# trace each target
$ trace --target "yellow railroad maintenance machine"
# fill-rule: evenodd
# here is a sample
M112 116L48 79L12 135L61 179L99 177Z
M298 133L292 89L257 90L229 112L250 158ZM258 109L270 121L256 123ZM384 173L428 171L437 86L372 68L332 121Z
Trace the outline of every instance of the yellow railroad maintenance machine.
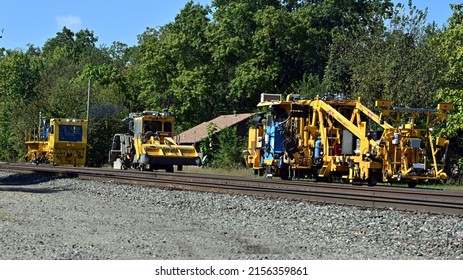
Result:
M25 156L25 161L37 164L42 163L50 163L54 165L65 165L84 166L86 159L87 137L87 120L83 119L67 118L53 118L47 123L40 113L39 118L39 124L38 128L30 129L26 130L25 135L25 143L28 149L27 153Z
M344 100L323 100L318 97L314 100L299 99L297 95L289 95L286 100L281 100L281 96L263 94L257 107L268 110L266 115L249 128L249 136L248 149L243 153L247 166L254 169L256 175L266 172L268 176L277 176L283 179L304 178L314 178L318 180L328 180L335 177L347 182L374 185L379 182L407 183L411 187L428 180L444 180L448 178L444 171L446 155L449 143L445 138L432 136L433 126L446 120L446 111L451 110L453 105L441 102L436 109L409 108L391 107L391 102L386 100L377 100L375 105L381 109L380 117L358 101Z
M181 172L183 165L201 165L201 161L197 152L193 146L179 145L174 141L174 116L170 113L166 111L161 113L144 111L143 113L132 113L124 120L129 122L129 130L133 133L129 134L116 134L113 138L112 148L109 153L109 161L115 169L119 169L136 168L142 170L151 170L164 169L168 172L174 172L174 165L177 165L177 169Z

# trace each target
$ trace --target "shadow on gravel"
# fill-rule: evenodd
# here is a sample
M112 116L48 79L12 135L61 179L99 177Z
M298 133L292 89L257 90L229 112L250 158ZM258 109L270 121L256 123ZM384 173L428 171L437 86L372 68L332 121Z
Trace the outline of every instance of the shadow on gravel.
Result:
M42 194L55 193L63 191L63 189L54 189L38 188L18 187L2 187L0 184L0 192L18 192L33 193Z
M17 174L13 174L6 177L0 178L0 186L3 185L33 185L46 182L52 181L57 179L64 178L61 176L55 176L47 174L33 173L25 174L19 173L15 173Z
M60 189L46 188L36 187L23 187L26 185L35 185L46 182L52 181L64 177L60 176L54 176L46 174L42 174L34 173L26 174L16 173L0 179L0 192L16 192L39 193L54 193L59 192L64 190Z

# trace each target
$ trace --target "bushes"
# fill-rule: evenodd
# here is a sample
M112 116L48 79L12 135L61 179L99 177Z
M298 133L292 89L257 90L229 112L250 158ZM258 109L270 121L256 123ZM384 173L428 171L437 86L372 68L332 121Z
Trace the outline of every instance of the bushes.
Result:
M216 168L227 168L238 167L243 164L242 153L246 142L240 137L237 136L237 127L229 127L217 133L216 137L217 141L214 141L214 134L217 129L213 123L212 125L208 125L207 132L208 130L208 138L201 143L201 151L206 159L203 163L204 166Z
M243 141L237 135L237 131L236 127L230 127L225 129L218 134L219 148L214 158L213 165L215 167L223 167L221 168L230 167L235 167L239 166L243 164L242 153L244 146L245 141Z

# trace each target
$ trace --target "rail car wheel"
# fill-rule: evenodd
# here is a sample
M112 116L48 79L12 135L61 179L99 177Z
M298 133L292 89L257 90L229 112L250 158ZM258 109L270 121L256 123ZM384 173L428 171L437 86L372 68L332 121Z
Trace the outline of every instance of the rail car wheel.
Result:
M167 172L171 173L174 172L174 167L173 166L170 166L166 167L165 171L166 169L166 173Z
M291 180L292 178L290 176L290 171L288 167L284 167L280 169L280 178L283 180Z
M367 181L367 185L370 186L376 186L376 185L379 181L382 175L381 176L381 172L371 172L369 177Z
M261 177L264 176L265 172L265 169L261 168L259 169L254 169L253 172L254 170L254 175L257 176Z

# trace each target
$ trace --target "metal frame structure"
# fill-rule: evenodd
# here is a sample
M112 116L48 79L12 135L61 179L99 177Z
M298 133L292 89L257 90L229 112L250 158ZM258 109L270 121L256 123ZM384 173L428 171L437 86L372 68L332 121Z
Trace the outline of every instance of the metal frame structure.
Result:
M335 176L352 183L360 183L365 182L371 186L379 182L393 182L406 183L412 187L419 183L430 180L445 180L447 176L444 170L446 153L449 143L445 138L439 137L435 138L432 134L433 126L445 120L447 111L452 109L452 104L440 103L438 109L390 108L390 101L377 99L376 104L382 110L380 116L356 100L324 100L318 97L313 100L300 99L297 95L289 95L285 101L280 98L270 100L264 96L257 106L267 110L266 118L249 130L249 145L244 155L247 166L253 168L256 174L261 174L265 171L268 176L275 176L286 179L311 177L320 180L329 180ZM418 123L416 118L424 116L425 120ZM406 114L409 118L403 118ZM439 159L438 154L442 154Z

